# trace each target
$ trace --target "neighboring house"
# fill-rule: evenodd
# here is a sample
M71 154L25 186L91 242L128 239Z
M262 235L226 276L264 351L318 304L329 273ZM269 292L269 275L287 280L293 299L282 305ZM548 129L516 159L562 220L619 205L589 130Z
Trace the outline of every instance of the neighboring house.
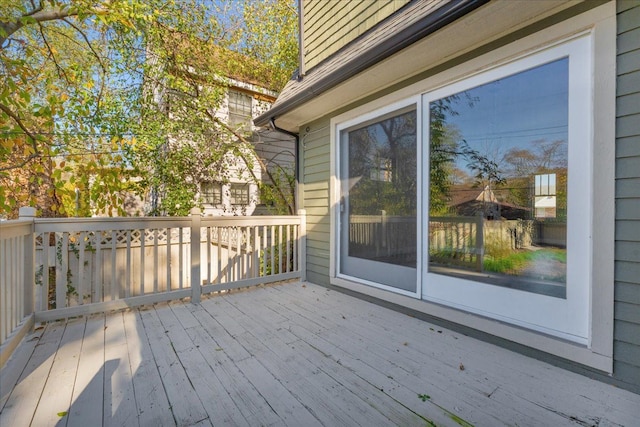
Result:
M302 0L302 51L300 76L285 87L273 107L254 121L261 126L274 120L277 126L300 135L300 207L307 210L307 280L338 286L424 313L491 341L640 392L640 61L640 3L636 1L534 1L428 0L354 3ZM451 171L457 168L469 176L489 177L494 170L509 172L506 188L511 186L535 224L558 224L558 232L548 245L507 251L496 242L484 242L473 221L456 216L441 218L432 213L446 210ZM406 231L402 245L387 245L388 231L394 223ZM514 251L528 260L525 268L503 268ZM378 245L367 247L363 234ZM515 184L536 181L535 187ZM480 276L464 263L484 272Z
M475 216L480 215L489 220L494 220L505 219L509 220L520 219L532 219L531 208L515 205L502 200L496 196L494 191L487 186L483 189L471 188L461 186L450 190L451 198L448 202L449 210L460 216Z
M220 83L219 88L224 88L224 99L215 111L215 117L227 124L232 131L242 136L253 145L257 160L250 154L242 158L230 155L225 161L227 173L223 176L215 169L203 172L198 185L197 203L202 204L204 216L239 215L249 215L270 213L270 209L261 199L259 185L270 186L275 185L270 178L279 175L282 170L292 175L295 163L295 143L293 137L268 129L260 129L253 124L253 119L268 110L276 99L277 93L270 88L268 82L259 82L253 70L246 71L243 67L225 76L219 76L216 80ZM169 120L176 119L171 111L171 96L185 96L157 86L154 90L154 100L167 114ZM151 209L160 204L162 189L152 195ZM212 136L212 144L219 138L228 139L232 143L234 138L228 133ZM223 49L214 49L213 56L225 61ZM169 149L177 144L185 144L189 142L173 138L168 144ZM196 81L198 77L193 78L194 70L190 67L187 73ZM228 53L238 60L239 53ZM247 67L252 63L246 57ZM293 192L284 188L285 193ZM224 71L224 64L220 69Z

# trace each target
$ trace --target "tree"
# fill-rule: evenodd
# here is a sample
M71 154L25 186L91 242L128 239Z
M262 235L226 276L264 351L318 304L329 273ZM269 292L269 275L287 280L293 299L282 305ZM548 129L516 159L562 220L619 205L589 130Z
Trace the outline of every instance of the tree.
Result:
M133 46L145 24L161 15L153 3L140 1L41 1L29 0L0 5L0 72L2 79L0 94L0 211L13 217L19 204L39 205L44 216L58 216L73 213L76 188L80 188L84 197L93 200L98 207L119 205L119 195L125 185L120 178L123 169L121 152L132 139L125 135L126 109L122 100L122 74L124 62L116 59L125 46ZM107 184L106 189L88 188L87 176L103 177L92 181ZM77 164L82 164L83 174L75 170Z
M251 135L245 129L233 127L223 119L228 87L239 81L274 90L281 89L295 68L297 58L296 29L296 12L289 1L273 0L264 2L242 2L242 15L226 17L225 26L218 29L208 21L173 22L170 27L156 25L147 39L146 89L141 100L143 107L138 132L142 143L135 152L135 163L142 167L146 185L162 197L155 213L180 214L199 204L194 196L201 192L200 185L205 179L227 184L235 174L263 186L255 170L260 170L274 185L261 188L261 194L274 200L278 211L295 212L292 199L293 192L288 189L292 175L283 170L275 172L256 155L251 142Z
M232 54L222 60L212 51L196 50L186 51L165 49L159 57L150 56L150 46L157 50L160 40L168 40L176 48L183 47L171 38L178 33L194 46L208 47L214 46L255 56L259 46L254 35L248 36L250 27L243 23L241 11L234 11L238 4L232 1L170 0L76 0L26 0L0 5L0 73L3 79L0 89L0 214L14 216L18 206L25 204L38 205L45 216L121 212L126 195L134 189L144 193L146 180L136 162L141 152L157 150L176 132L211 134L210 119L200 115L178 128L156 120L142 124L144 120L157 116L156 105L151 111L150 94L145 89L150 81L181 93L193 87L195 80L182 65L200 62L206 71L198 78L224 75L223 71L245 68L248 62ZM206 96L202 93L177 108L195 107L193 111L212 111L221 104L215 87L208 87ZM289 64L280 57L280 52L266 49L261 58L278 65ZM273 0L254 8L287 7L289 2ZM274 85L281 85L283 73L276 68L270 77ZM246 141L235 139L233 150L251 150ZM278 37L291 34L291 25L271 32ZM77 189L81 196L79 213L75 202ZM188 73L177 76L177 69ZM281 19L273 11L273 20ZM131 177L144 178L133 182Z

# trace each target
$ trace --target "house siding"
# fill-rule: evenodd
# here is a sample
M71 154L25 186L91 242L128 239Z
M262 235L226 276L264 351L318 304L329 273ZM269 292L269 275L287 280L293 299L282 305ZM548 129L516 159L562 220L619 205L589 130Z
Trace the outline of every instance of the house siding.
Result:
M303 14L304 18L303 29L305 44L304 60L306 68L310 69L361 35L381 21L403 7L410 0L357 0L343 1L309 0L303 2Z
M301 135L303 173L302 180L303 184L301 198L303 207L306 211L307 217L307 279L315 283L329 285L330 222L329 199L330 154L329 133L329 120L328 120L309 124L304 127L305 131Z
M617 49L616 122L616 219L615 264L614 348L614 376L622 382L640 388L640 3L636 1L617 1Z

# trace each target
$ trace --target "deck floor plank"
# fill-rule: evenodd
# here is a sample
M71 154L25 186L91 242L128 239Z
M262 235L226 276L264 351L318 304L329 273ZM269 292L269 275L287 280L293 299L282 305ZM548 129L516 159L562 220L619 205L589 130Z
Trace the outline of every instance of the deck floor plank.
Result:
M213 425L234 424L240 426L247 426L251 425L245 418L239 406L229 392L225 384L218 374L220 353L217 349L216 344L209 336L199 339L198 332L202 331L206 335L198 321L181 300L169 304L171 313L179 324L172 325L173 333L182 334L182 339L191 345L186 351L178 351L179 358L193 353L190 361L184 360L183 365L196 365L186 371L196 389ZM241 377L236 377L237 382Z
M351 400L352 405L347 406L348 399L336 399L336 392L340 384L317 368L316 358L321 356L317 351L314 358L310 361L302 356L297 348L297 340L291 340L289 334L282 334L285 330L279 329L274 330L264 327L256 312L261 309L252 310L250 315L244 313L230 302L226 312L227 316L232 316L245 325L248 331L236 337L263 365L273 376L281 380L297 399L307 407L322 424L327 425L376 425L387 424L391 421L379 413L375 416L373 408L369 407L369 411L359 411L357 406L353 404L355 399ZM364 402L359 399L358 406L363 406ZM362 416L356 417L354 413L361 412ZM367 421L376 421L372 424Z
M160 374L173 416L178 426L189 426L208 419L208 415L196 393L173 347L173 343L167 335L155 309L155 307L141 313L141 317L148 337L150 346Z
M72 403L68 413L67 426L79 426L77 427L103 425L104 383L104 375L110 375L115 371L117 362L112 360L105 364L104 351L105 315L93 315L87 318L82 345L79 355L78 365L75 380L73 387Z
M313 323L306 327L304 318L297 323L315 332L320 324L328 327L316 334L329 345L328 351L336 345L347 354L367 355L367 365L375 367L388 366L386 372L416 393L429 395L442 406L456 408L455 414L470 422L485 425L493 425L501 422L492 415L499 413L503 419L511 420L519 425L536 425L543 419L550 425L571 424L574 419L581 419L581 413L567 414L561 411L552 411L534 399L528 400L519 396L516 389L509 398L513 405L506 405L497 398L510 392L503 390L498 396L493 394L500 384L511 380L503 367L497 373L499 380L488 381L492 376L482 372L480 376L469 375L468 366L487 366L500 358L486 357L483 349L459 349L455 351L441 346L442 342L452 332L439 333L443 329L428 326L426 322L409 318L401 320L402 330L409 324L417 324L422 328L407 335L400 330L386 331L390 325L399 324L402 314L388 310L379 310L387 317L381 322L362 324L362 313L375 306L359 300L350 300L350 306L345 307L334 301L329 304L321 304L322 297L316 295L312 298L301 297L300 292L330 295L343 301L343 294L315 289L310 292L301 287L278 287L284 292L291 295L294 300L288 301L283 297L277 297L283 308L297 310ZM480 347L497 347L465 337L465 344L473 342ZM461 359L466 361L464 371L459 369ZM422 345L418 352L414 347L416 342ZM345 332L352 338L344 341ZM473 358L473 362L468 364L465 358ZM349 312L355 312L357 316L351 316ZM416 389L422 383L423 390ZM377 340L385 345L376 345ZM358 371L363 371L364 367L359 367Z
M103 417L105 426L138 426L138 420L133 381L127 341L127 337L124 320L124 311L106 316L105 335L105 365L115 363L115 370L109 375L105 374L104 385L104 412Z
M238 425L242 425L243 417L216 377L213 370L200 350L193 342L176 316L174 310L179 311L179 306L173 308L167 305L156 306L156 311L177 356L183 366L193 388L208 416L210 423L214 425L223 425L232 423L237 420Z
M348 321L339 327L332 326L322 331L317 330L320 321L328 325L332 324L327 319L327 314L320 309L316 315L310 312L301 312L295 323L290 326L293 331L312 347L323 352L337 364L345 366L357 374L362 380L374 385L395 400L400 401L409 408L427 419L434 421L439 425L451 423L454 417L483 425L500 425L500 421L494 417L484 413L485 407L479 404L480 397L466 388L455 389L460 387L460 383L438 372L439 366L430 366L430 360L424 360L427 373L423 378L407 369L396 350L397 346L387 349L374 343L379 337L364 339L351 330ZM279 298L282 307L296 311L295 307L287 304L285 299ZM418 395L429 395L429 401L423 402ZM327 368L333 370L334 375L341 376L330 364ZM500 412L504 412L505 408L500 408ZM448 407L454 410L443 410Z
M82 346L86 323L86 318L68 320L58 348L41 397L40 401L31 424L38 426L54 426L59 423L66 425L68 416L63 414L68 413L71 403L74 383L79 361L79 354Z
M423 354L440 361L442 366L453 365L454 371L461 362L465 368L464 375L474 377L482 382L489 377L492 390L500 390L499 394L490 393L494 400L512 393L513 397L509 402L519 401L519 405L500 403L503 407L515 409L523 413L522 417L527 419L541 411L548 411L552 415L572 420L581 420L583 415L579 411L574 413L556 409L561 408L583 407L596 408L598 412L608 413L607 422L623 425L632 425L638 419L634 414L634 399L627 399L628 394L621 395L616 388L611 387L601 390L597 387L584 387L585 376L563 370L563 382L554 385L553 392L547 392L549 385L557 382L558 369L546 363L531 358L523 365L521 355L469 337L460 340L461 335L433 326L425 329L425 321L415 320L397 323L398 313L390 310L381 310L363 300L355 300L353 303L359 316L350 319L350 323L360 323L365 334L375 330L391 339L408 340L409 345L400 347L404 353L413 353L413 360L419 361ZM336 304L330 299L339 296L326 289L316 288L311 290L316 296L316 303L321 305L310 310L336 314ZM309 299L300 299L300 292L307 291L301 287L278 287L281 291L297 295L302 304ZM435 343L440 344L436 352L431 345ZM474 387L473 382L467 379L467 386ZM574 393L577 389L583 390L579 396ZM326 297L332 302L322 303ZM449 362L452 354L458 356ZM591 423L588 416L584 423ZM597 384L596 380L587 380ZM576 401L581 401L577 407Z
M65 322L57 322L47 325L27 364L24 368L17 383L0 414L0 425L17 427L30 425L38 405L57 351L65 329Z
M124 324L127 341L127 350L132 373L133 391L137 409L138 422L140 426L155 426L162 427L176 425L172 415L166 393L143 325L139 310L134 311L124 311L123 316Z
M317 387L322 394L317 398L326 400L325 405L329 405L329 412L342 412L352 420L347 425L386 425L392 422L387 416L404 425L424 425L424 420L414 412L399 406L373 384L365 382L344 367L334 361L327 362L327 355L312 346L302 338L291 332L288 325L299 322L296 316L290 314L289 318L283 316L284 310L279 311L280 317L286 320L278 323L279 327L275 329L267 327L274 312L268 305L265 297L258 297L259 304L238 318L243 319L252 326L253 342L261 341L265 350L269 350L277 356L276 360L284 360L288 369L311 378L309 387ZM236 303L237 309L240 310L247 305ZM238 315L232 312L228 315ZM259 359L264 359L260 354ZM328 364L334 369L328 368Z
M234 338L235 342L242 346L250 356L235 363L243 372L245 376L259 392L285 424L307 426L322 425L309 409L309 408L299 401L296 397L283 383L281 379L275 376L264 366L264 362L247 348L246 344L238 339L248 332L236 318L226 315L224 309L226 303L221 298L215 305L216 319L226 332Z
M221 337L222 330L220 326L214 330L218 332L214 335L210 335L210 326L217 323L203 307L204 304L197 306L186 304L185 308L190 312L194 319L197 318L202 324L186 329L187 333L193 341L204 353L210 355L207 359L215 374L225 390L237 405L249 425L280 425L284 423L255 387L251 384L220 342L226 342ZM228 335L226 340L233 340Z
M4 369L0 370L0 412L2 411L12 391L18 382L22 373L28 364L33 353L40 340L41 337L45 330L45 326L37 326L32 333L27 335L22 343L15 350L10 359L11 369Z
M496 346L333 290L307 283L293 282L204 296L200 304L179 301L50 323L27 337L0 373L0 426L86 425L167 426L257 425L272 426L377 426L385 425L489 426L511 425L526 426L635 426L639 418L640 396Z

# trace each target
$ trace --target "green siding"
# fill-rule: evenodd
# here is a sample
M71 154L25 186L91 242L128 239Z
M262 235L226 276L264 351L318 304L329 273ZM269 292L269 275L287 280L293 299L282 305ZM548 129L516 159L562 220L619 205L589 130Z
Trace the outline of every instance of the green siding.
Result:
M620 0L617 4L617 43L616 162L616 230L614 332L614 377L623 382L640 386L640 2L636 1Z
M404 6L410 0L360 0L338 1L316 0L303 0L304 21L303 25L304 43L305 50L304 55L306 68L310 69L370 29L379 22Z
M310 124L302 128L306 130L301 133L303 174L302 179L302 205L307 213L307 279L312 282L320 284L329 284L329 242L330 238L329 187L330 163L329 124L328 119L326 121Z

